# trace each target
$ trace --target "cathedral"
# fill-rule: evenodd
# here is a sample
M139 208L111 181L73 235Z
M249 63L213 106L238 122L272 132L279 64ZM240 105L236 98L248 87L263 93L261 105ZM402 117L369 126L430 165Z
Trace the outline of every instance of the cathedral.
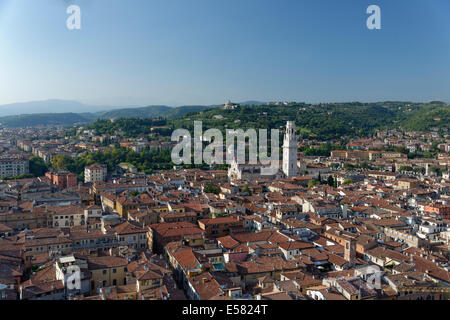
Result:
M289 178L297 176L299 171L297 165L297 159L298 142L296 134L295 121L288 121L286 125L286 129L283 142L283 151L282 170L275 174L270 176L262 175L260 170L265 166L261 164L238 164L235 160L231 165L228 171L228 177L232 180L244 180L251 181L259 179L266 179Z

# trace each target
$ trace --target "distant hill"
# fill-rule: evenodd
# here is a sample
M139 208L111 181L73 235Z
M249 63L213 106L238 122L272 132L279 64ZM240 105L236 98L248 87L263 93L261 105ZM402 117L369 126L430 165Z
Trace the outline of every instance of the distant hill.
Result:
M161 105L130 108L120 108L107 111L88 110L86 113L82 107L78 112L28 114L0 117L0 127L71 126L75 124L89 124L101 119L138 119L161 118L158 125L168 125L173 128L190 128L195 120L202 120L205 128L281 128L287 119L296 120L297 125L304 137L317 138L328 140L346 136L364 135L387 128L395 128L402 127L408 130L427 131L433 128L440 128L444 130L450 130L450 106L440 101L433 101L429 103L399 102L392 101L371 103L361 103L357 102L316 104L296 103L290 103L286 105L270 105L253 101L240 102L241 107L234 110L224 110L215 106L183 106L175 108ZM146 131L150 125L155 125L154 120L140 126ZM132 128L131 135L143 130ZM125 121L126 126L133 126L133 121ZM122 127L118 126L113 129L125 131ZM84 105L73 102L72 107ZM108 123L101 123L107 128Z
M428 131L434 129L450 130L450 106L442 103L434 101L429 103L397 102L386 102L364 103L355 102L343 103L310 104L300 103L290 103L286 105L271 105L247 106L243 105L233 110L226 110L218 108L174 119L169 122L172 128L185 128L192 131L193 121L202 121L204 130L212 128L242 129L257 128L282 128L288 120L295 120L298 130L304 138L318 138L322 140L331 140L346 136L346 137L365 136L384 129L401 127L408 130L417 131Z
M44 113L48 114L53 113L93 113L101 111L111 110L125 107L91 105L87 105L77 101L51 99L53 100L34 101L22 103L14 103L12 104L0 105L0 116L6 116L27 114L37 114Z
M130 118L151 118L160 116L173 108L166 106L157 106L151 106L136 108L126 108L109 111L104 112L100 112L96 114L99 119L107 119Z
M135 108L128 108L116 110L105 112L100 112L96 114L99 119L107 119L130 118L151 118L160 117L170 119L181 117L189 113L194 112L199 112L213 108L209 106L183 106L174 108L166 106L147 106L149 107Z
M239 105L254 106L264 105L268 103L264 102L251 100L248 101L240 102Z
M82 103L78 101L69 100L49 99L50 100L36 101L0 105L0 117L19 115L44 114L63 113L93 114L91 117L89 114L88 118L96 117L97 118L118 118L122 117L129 118L141 117L145 118L159 116L170 118L182 116L187 113L194 112L199 112L208 109L222 106L223 104L203 106L194 105L192 106L182 106L174 108L170 106L161 105L139 106L121 106L91 105ZM267 104L265 102L253 101L245 101L238 104L252 106Z
M71 126L76 124L89 123L95 119L90 119L80 114L72 113L52 113L50 114L28 114L11 116L1 117L0 120L0 126L7 127L27 127L50 126Z
M184 116L190 113L195 112L201 112L207 110L215 108L211 106L182 106L180 107L170 109L172 110L167 110L162 116L163 118L172 119Z
M108 111L75 113L45 113L25 114L0 117L0 126L7 127L19 127L42 126L71 126L80 123L91 123L99 119L142 118L141 119L163 117L161 118L172 119L184 116L189 113L195 112L199 112L210 109L210 106L185 106L174 108L166 106L147 106L149 107L131 108L126 108Z

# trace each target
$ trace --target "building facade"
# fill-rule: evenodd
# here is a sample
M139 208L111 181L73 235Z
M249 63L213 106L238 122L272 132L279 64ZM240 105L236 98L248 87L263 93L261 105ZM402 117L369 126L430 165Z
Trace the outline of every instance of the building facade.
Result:
M10 158L3 158L5 159L0 159L0 178L9 177L13 177L29 173L29 160L24 158L20 159Z
M293 177L298 175L297 162L297 156L298 144L296 135L295 122L291 121L288 121L286 127L286 131L284 139L283 152L283 171L287 178Z
M84 175L85 179L85 183L90 183L88 182L95 183L107 180L106 179L107 173L107 169L106 165L96 164L94 164L87 167L85 167L85 171Z

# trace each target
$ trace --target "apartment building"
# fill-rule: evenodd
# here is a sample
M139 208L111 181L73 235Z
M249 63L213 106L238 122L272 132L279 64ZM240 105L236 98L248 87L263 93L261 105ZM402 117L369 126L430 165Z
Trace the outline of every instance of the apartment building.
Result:
M49 171L45 175L52 183L53 184L58 186L58 187L63 189L66 188L76 187L77 185L77 176L74 174L70 172L53 172Z
M29 161L28 159L20 158L2 158L4 159L0 159L0 178L9 177L13 177L29 173Z
M87 167L85 167L84 178L85 176L85 183L90 183L88 182L95 183L107 180L106 179L107 173L107 167L106 165L98 164L94 164Z

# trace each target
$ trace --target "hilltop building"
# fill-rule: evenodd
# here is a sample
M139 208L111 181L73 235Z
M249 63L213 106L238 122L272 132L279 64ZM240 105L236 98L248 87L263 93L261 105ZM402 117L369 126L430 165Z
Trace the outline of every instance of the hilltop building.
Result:
M234 103L233 103L230 101L228 101L223 107L222 105L222 109L227 110L233 110L239 107L241 105Z

